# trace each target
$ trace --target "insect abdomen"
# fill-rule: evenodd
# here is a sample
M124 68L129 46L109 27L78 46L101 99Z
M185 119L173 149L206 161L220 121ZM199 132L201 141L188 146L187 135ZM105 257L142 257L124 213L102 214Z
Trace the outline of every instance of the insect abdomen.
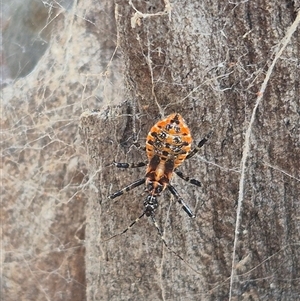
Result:
M181 115L177 113L175 113L160 121L153 126L148 134L146 144L146 149L149 162L156 155L160 158L158 159L165 161L170 160L174 162L174 169L180 165L184 160L190 151L191 147L192 139L190 133L190 131Z

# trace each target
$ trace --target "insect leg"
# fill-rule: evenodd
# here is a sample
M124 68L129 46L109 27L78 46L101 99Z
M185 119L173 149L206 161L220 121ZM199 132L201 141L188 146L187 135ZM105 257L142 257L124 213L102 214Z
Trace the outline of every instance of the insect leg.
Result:
M178 202L182 205L182 209L190 216L188 217L195 218L195 216L191 210L188 206L184 201L177 191L173 186L169 184L168 187L168 188L170 191L174 196Z
M187 176L186 176L180 171L176 169L174 171L179 177L188 182L195 185L200 187L201 186L201 182L197 180L192 178L192 179Z
M108 198L113 199L124 194L125 193L126 193L135 188L145 183L146 179L145 178L141 178L143 179L140 179L132 183L120 190L109 196L108 197Z
M212 133L212 131L208 133L198 144L187 156L186 159L188 159L194 156L200 149L209 139Z
M118 168L135 168L142 167L147 165L148 164L144 162L134 163L123 163L115 162L114 160L113 164Z

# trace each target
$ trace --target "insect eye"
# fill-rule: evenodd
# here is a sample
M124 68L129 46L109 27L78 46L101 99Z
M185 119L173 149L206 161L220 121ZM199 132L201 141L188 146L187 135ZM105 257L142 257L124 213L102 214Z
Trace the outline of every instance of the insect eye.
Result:
M145 207L147 205L153 206L156 210L158 204L157 200L155 196L147 196L146 200L144 202Z
M146 216L149 216L157 209L158 205L158 204L157 200L155 196L148 196L144 202Z

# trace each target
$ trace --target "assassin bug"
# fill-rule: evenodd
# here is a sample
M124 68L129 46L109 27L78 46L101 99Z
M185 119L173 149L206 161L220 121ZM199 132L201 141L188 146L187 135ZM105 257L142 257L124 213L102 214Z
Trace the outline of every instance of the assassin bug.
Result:
M109 196L110 200L118 197L145 183L148 195L144 201L144 209L142 214L134 221L121 233L114 235L110 239L116 236L124 233L129 229L140 219L145 215L151 218L155 226L165 245L168 247L165 241L161 231L155 219L155 212L158 206L158 196L167 188L182 207L189 217L194 218L195 216L189 207L184 201L170 181L174 172L181 178L186 181L197 186L202 186L199 181L183 175L177 168L181 165L183 161L190 158L196 154L203 145L207 142L211 132L203 138L193 150L191 150L192 138L189 129L181 115L177 113L173 113L164 119L159 121L152 127L147 136L145 147L148 159L148 163L142 162L136 164L120 163L114 162L113 164L119 168L131 168L147 166L146 173L144 177L132 183L120 190Z

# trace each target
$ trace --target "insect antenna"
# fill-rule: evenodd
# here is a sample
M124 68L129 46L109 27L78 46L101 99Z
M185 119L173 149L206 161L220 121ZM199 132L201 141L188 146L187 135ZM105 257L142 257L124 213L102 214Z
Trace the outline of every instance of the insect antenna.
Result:
M102 240L104 242L108 241L114 238L123 234L129 230L129 229L133 227L133 225L139 221L145 214L146 212L144 211L141 215L132 222L126 229L121 232L114 235L106 239Z
M158 232L159 235L165 246L168 250L170 252L173 254L185 263L189 268L195 272L195 273L200 274L199 271L198 271L191 266L183 257L176 252L170 248L166 241L160 228L154 216L154 214L151 214L150 216L153 223ZM121 232L114 235L106 239L102 240L102 242L106 242L118 236L121 236L136 224L146 213L146 211L144 211L141 215L132 222L126 229Z
M165 246L168 250L170 252L176 256L186 264L189 268L195 272L195 273L200 274L199 271L198 271L191 266L182 256L169 247L165 239L161 230L158 225L154 216L154 214L151 214L151 219L158 232L159 235Z

